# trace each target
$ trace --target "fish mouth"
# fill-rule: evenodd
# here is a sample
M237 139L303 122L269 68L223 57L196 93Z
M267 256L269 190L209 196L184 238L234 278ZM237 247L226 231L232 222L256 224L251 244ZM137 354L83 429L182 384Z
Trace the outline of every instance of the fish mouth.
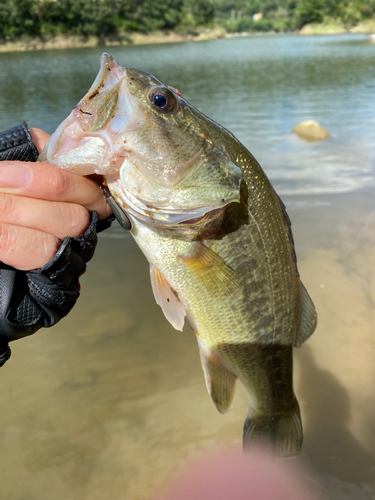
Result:
M116 147L120 134L126 132L134 102L127 86L127 70L121 66L107 53L103 53L100 59L100 69L88 92L73 109L70 115L61 123L48 142L40 158L60 167L69 169L81 175L98 174L105 175L118 171L126 155L120 147Z
M99 93L100 89L105 86L109 86L113 85L118 81L126 76L126 69L118 64L108 53L104 52L101 56L100 61L100 68L98 73L92 85L86 95L81 102L86 99L90 99L94 96Z
M81 124L86 133L90 134L101 131L101 134L108 131L113 144L114 134L125 131L126 126L129 119L129 112L130 96L127 85L127 69L121 66L107 53L103 53L100 59L100 68L98 74L88 92L73 110L73 114Z

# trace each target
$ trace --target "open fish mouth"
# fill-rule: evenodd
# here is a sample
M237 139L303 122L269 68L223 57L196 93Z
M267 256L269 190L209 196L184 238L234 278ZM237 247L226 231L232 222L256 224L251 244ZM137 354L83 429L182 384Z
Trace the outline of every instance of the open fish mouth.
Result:
M40 158L58 166L71 170L81 175L87 175L95 173L104 175L118 171L122 164L126 155L120 136L127 131L127 126L130 120L132 108L134 104L127 86L127 70L115 62L109 54L105 53L101 57L99 71L89 91L73 109L67 119L63 121L48 142Z
M94 95L100 92L101 88L105 86L108 87L112 86L120 80L126 76L126 69L118 64L109 54L104 52L100 59L100 68L98 74L95 79L92 85L86 95L83 99L88 99Z
M89 133L94 133L100 130L110 128L111 133L124 131L129 118L129 109L126 88L126 79L127 73L126 69L117 64L109 54L105 53L101 56L99 72L88 92L73 110L73 114L81 123L85 131Z

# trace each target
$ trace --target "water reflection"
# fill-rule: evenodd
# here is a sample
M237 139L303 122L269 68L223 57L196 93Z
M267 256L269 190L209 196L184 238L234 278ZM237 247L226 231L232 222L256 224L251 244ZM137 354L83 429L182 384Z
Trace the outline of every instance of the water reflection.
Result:
M151 72L163 81L181 90L185 97L200 110L231 130L252 152L263 166L281 194L343 192L374 184L374 141L375 109L372 105L375 88L373 65L375 46L368 43L363 35L344 35L339 37L309 37L281 36L245 37L209 42L130 47L111 47L110 52L119 63ZM7 70L0 73L0 127L5 128L27 119L33 124L52 132L89 88L98 70L100 55L104 48L0 54L0 65ZM298 122L315 118L332 134L332 138L321 144L306 144L290 132Z
M114 48L110 51L119 62L152 72L181 91L197 107L233 131L257 157L282 196L292 220L301 276L318 309L319 327L305 346L296 352L296 394L300 402L305 432L302 460L311 465L310 474L320 482L327 499L364 500L375 499L375 391L375 328L375 219L374 214L375 108L371 105L375 89L373 66L374 48L361 36L318 37L266 36L192 44ZM218 414L206 391L195 338L189 328L179 334L167 323L153 297L149 281L148 264L129 235L116 226L100 236L98 251L82 279L82 297L69 316L54 328L14 343L12 360L1 369L0 406L0 468L2 472L2 497L14 500L98 500L104 498L134 500L150 498L174 467L210 448L230 443L240 448L243 424L248 408L247 396L239 383L230 414ZM0 129L26 120L51 132L89 88L97 71L101 48L81 50L51 51L0 55ZM322 144L306 144L290 133L297 122L314 117L334 135Z

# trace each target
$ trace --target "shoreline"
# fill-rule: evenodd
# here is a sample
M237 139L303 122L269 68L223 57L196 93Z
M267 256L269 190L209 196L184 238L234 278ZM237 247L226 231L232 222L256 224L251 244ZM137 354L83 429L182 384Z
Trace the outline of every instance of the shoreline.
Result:
M102 39L94 36L86 38L74 35L60 35L44 41L39 38L19 40L12 42L0 43L0 53L37 50L59 49L82 48L101 46L109 47L114 46L122 46L151 44L172 43L196 41L205 41L214 40L222 38L231 38L232 34L227 33L223 28L209 29L204 28L199 30L196 34L180 34L172 31L166 32L153 32L148 34L134 33L123 35L123 38L114 39L106 38Z
M11 42L0 43L0 53L39 50L82 48L101 46L109 47L116 46L138 45L203 41L207 41L244 36L274 35L283 34L293 34L302 36L313 35L328 35L349 33L354 34L370 34L375 32L375 22L371 23L361 23L354 27L349 29L342 25L336 24L312 24L304 26L301 30L293 32L258 31L231 33L220 27L214 28L200 28L194 33L183 34L173 31L166 32L160 31L147 34L138 33L124 34L117 39L93 37L85 38L81 36L73 35L61 35L45 40L38 38L26 38Z

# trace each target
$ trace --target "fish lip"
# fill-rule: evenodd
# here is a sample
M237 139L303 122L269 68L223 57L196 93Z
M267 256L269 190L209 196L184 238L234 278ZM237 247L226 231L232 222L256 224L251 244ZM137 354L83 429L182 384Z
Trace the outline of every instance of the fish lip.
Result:
M90 101L94 96L98 94L101 88L105 86L105 81L108 76L108 72L111 71L111 74L114 75L117 81L116 83L123 78L127 77L127 69L123 67L116 62L112 56L105 52L100 56L100 66L99 71L93 83L88 91L84 97L80 101L75 108L86 102ZM120 70L124 74L120 75Z
M99 71L94 81L89 90L84 97L80 102L84 100L88 100L98 93L100 88L104 85L104 80L114 61L113 57L108 54L109 53L104 52L100 58L100 66Z
M67 126L69 126L73 121L77 120L77 115L82 105L87 102L99 92L99 90L104 84L105 77L111 64L115 60L108 53L104 52L100 58L100 66L99 71L87 93L74 107L70 115L63 121L52 135L45 147L46 153L46 159L53 164L54 162L54 157L59 145L59 142Z
M109 53L105 52L102 53L100 60L100 66L103 66L108 65L111 60L113 60L113 58Z
M125 76L127 79L128 68L126 68L117 63L113 57L108 54L109 53L104 52L101 57L100 62L100 71L102 66L103 65L106 70L110 70L115 76L118 80L123 79ZM119 73L121 72L125 72L125 74L121 75Z
M105 77L110 67L110 64L113 59L108 53L104 52L100 58L100 66L99 71L92 84L90 88L84 97L77 105L77 107L84 101L88 101L95 95L99 92L99 90L104 84Z
M91 115L90 105L94 105L95 97L99 94L104 93L117 85L121 86L126 79L127 75L126 69L118 64L108 53L104 52L100 59L100 67L92 85L87 92L73 109L69 116L62 122L51 137L46 146L43 157L53 164L58 165L61 154L64 158L64 153L60 149L62 138L69 137L70 131L70 126L78 125L74 130L75 137L72 136L73 140L77 138L77 145L82 137L89 137L100 138L108 153L111 149L111 144L112 136L115 137L122 132L129 117L129 113L124 114L120 113L121 109L128 111L127 106L130 105L128 97L128 93L119 94L116 110L119 108L119 112L117 118L113 116L100 128L91 130L89 123L88 125L80 118L86 114ZM109 168L106 162L107 154L100 157L100 165L98 164L98 169ZM110 121L110 127L107 126ZM68 165L62 168L68 168ZM96 171L96 173L105 173Z

